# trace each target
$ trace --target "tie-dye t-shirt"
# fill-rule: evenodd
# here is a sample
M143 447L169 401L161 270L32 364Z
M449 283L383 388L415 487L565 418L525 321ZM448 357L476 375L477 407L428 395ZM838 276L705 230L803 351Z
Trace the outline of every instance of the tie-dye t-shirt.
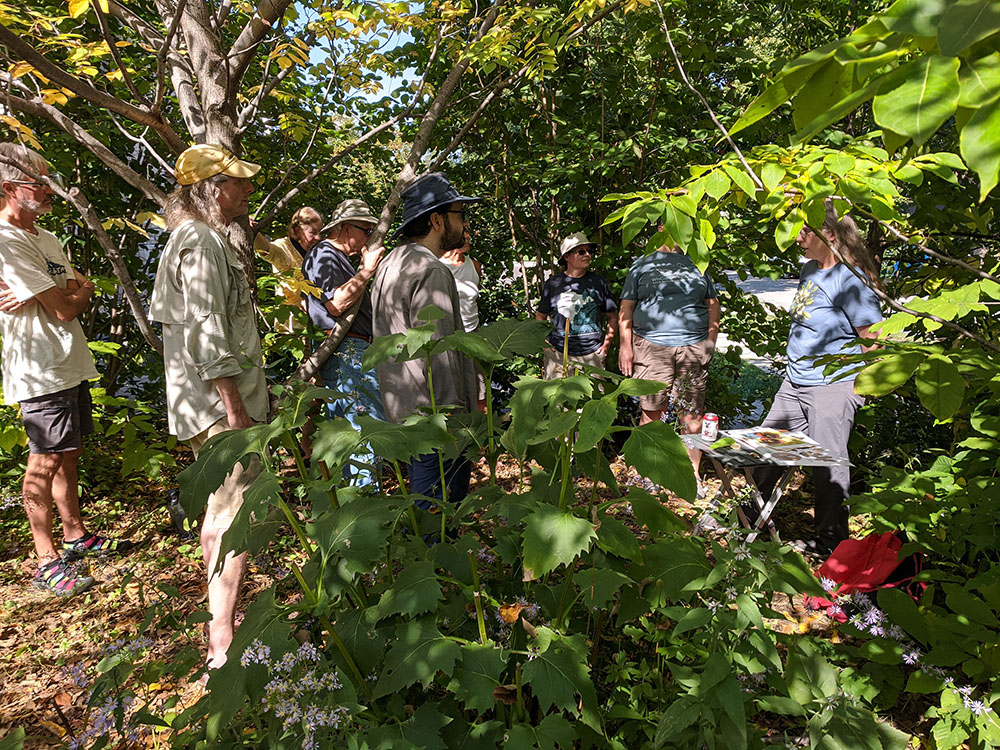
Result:
M815 358L823 355L860 353L859 345L844 346L858 337L855 329L874 324L883 318L876 295L845 264L839 263L828 269L821 269L814 260L803 265L798 288L790 308L792 323L786 352L788 360L786 374L790 381L797 385L818 385L831 383L837 373L824 374L824 365L815 364Z

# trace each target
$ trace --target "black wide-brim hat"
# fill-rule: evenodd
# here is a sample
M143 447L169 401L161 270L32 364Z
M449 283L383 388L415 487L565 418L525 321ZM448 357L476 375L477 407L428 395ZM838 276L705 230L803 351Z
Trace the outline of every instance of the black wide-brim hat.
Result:
M435 172L421 176L405 189L402 194L402 225L390 236L390 241L395 241L401 236L407 224L422 215L441 207L456 203L473 203L483 201L483 197L473 197L461 195L449 182L443 173Z

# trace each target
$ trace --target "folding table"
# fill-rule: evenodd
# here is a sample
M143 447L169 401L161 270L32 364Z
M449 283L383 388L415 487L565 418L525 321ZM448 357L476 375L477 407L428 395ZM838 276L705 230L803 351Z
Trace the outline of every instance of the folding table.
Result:
M753 542L765 527L773 540L779 541L778 532L770 518L782 495L797 467L850 465L849 461L835 456L803 433L769 428L758 427L754 428L720 431L718 441L710 442L698 435L683 435L682 439L688 447L699 450L712 461L727 496L736 499L731 480L740 471L744 476L759 515L752 524L741 506L736 506L740 523L750 531L746 541ZM768 498L764 498L753 476L753 469L762 466L777 466L785 469ZM698 522L698 527L704 527L704 522L720 502L718 496Z

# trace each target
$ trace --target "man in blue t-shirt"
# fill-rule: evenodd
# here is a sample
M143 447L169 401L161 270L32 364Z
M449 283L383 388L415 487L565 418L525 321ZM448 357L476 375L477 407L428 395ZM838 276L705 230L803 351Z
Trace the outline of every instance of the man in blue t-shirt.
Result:
M716 290L710 277L697 269L692 260L678 248L664 245L655 252L637 259L629 270L621 299L619 364L623 375L665 382L667 387L657 393L640 397L641 425L660 419L672 400L679 419L688 433L696 434L701 431L708 366L714 354L720 319L720 306ZM700 452L691 450L689 454L697 477L700 463Z
M618 327L617 306L605 278L588 270L592 259L593 245L583 232L568 235L560 245L561 256L559 262L564 271L549 278L544 285L536 316L539 321L552 321L552 329L547 339L550 346L543 350L544 376L547 380L563 377L563 352L567 350L569 362L603 368L606 356Z

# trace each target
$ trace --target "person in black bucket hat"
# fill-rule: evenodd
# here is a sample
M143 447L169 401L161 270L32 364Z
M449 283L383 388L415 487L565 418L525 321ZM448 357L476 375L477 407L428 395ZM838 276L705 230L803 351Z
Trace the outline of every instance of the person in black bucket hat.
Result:
M452 273L439 259L445 252L461 247L468 224L467 206L483 199L461 195L442 173L431 173L419 178L403 192L402 227L391 236L393 241L401 237L406 239L384 258L376 273L372 287L373 331L375 337L401 333L427 322L417 317L425 307L433 305L445 314L436 323L435 339L463 330L457 289ZM421 409L430 410L431 396L426 361L422 358L402 363L386 362L376 368L387 421L397 423ZM434 389L434 402L437 406L452 405L471 412L477 404L477 382L473 362L459 351L445 351L432 355L430 366ZM438 454L431 453L416 457L409 463L411 493L442 499ZM471 468L468 459L461 457L445 461L447 500L458 503L467 493ZM436 507L430 500L417 499L418 508L431 509Z

